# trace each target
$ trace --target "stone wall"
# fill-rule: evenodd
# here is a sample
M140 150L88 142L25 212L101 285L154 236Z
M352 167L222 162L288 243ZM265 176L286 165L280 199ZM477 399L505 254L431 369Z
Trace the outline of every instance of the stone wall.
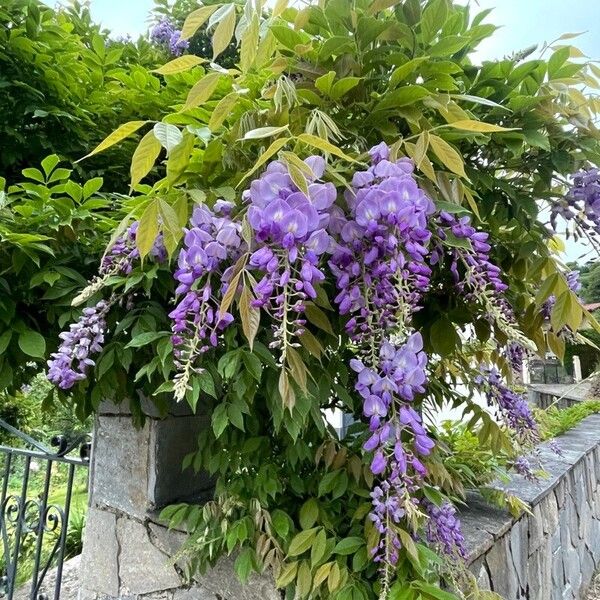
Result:
M600 414L586 418L579 426L559 438L564 456L557 456L543 443L538 450L548 477L536 482L529 482L519 476L514 476L510 484L502 488L529 504L532 513L515 520L507 512L491 507L476 498L470 498L469 505L461 514L464 533L468 543L470 568L477 578L482 589L491 589L508 600L575 600L583 598L596 569L600 568Z
M134 429L130 412L121 406L106 404L101 407L95 425L91 470L90 503L87 518L80 576L81 582L80 600L281 600L269 578L253 577L247 586L242 588L234 574L232 560L224 560L203 577L190 581L184 576L184 565L176 559L186 536L182 531L167 530L160 522L157 515L165 505L181 501L201 501L212 493L212 481L206 476L199 476L192 471L180 472L183 456L196 449L198 432L209 423L205 416L190 415L183 404L165 418L160 418L149 405L145 407L149 415L142 429Z

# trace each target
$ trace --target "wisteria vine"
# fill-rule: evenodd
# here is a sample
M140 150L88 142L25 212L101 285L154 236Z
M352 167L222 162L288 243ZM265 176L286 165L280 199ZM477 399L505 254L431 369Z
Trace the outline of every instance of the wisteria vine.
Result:
M371 149L369 168L355 172L342 199L334 185L323 181L327 163L322 157L312 156L303 161L274 160L243 194L241 206L223 200L196 206L184 235L175 270L175 307L169 312L176 370L173 386L175 400L184 400L195 376L202 371L202 356L219 346L222 333L235 321L235 299L245 294L251 298L247 308L265 313L272 328L269 345L277 351L282 372L287 368L288 354L296 347L307 326L307 306L317 300L322 283L330 277L337 291L333 300L344 321L353 356L349 363L368 429L363 446L373 477L371 520L380 536L372 557L382 568L382 597L386 594L402 548L402 523L427 523L422 536L457 560L465 556L464 543L454 506L446 502L437 507L418 494L428 474L427 463L436 443L426 428L416 403L426 392L431 357L426 354L422 336L412 323L434 281L433 267L446 267L458 296L466 303L476 303L512 342L505 353L516 364L527 341L518 330L514 314L503 294L507 290L499 267L491 261L488 234L475 229L468 216L439 210L414 178L412 161L395 157L384 142ZM107 311L118 299L114 296L84 310L80 320L61 336L62 344L49 363L48 379L66 391L87 376L105 340ZM526 444L537 439L537 427L525 399L508 388L494 367L483 366L476 381L505 424ZM139 258L136 222L115 243L101 262L98 277L78 299L90 299L109 277L130 275ZM163 240L159 235L149 255L160 263L167 257ZM166 40L168 26L162 22L152 34L157 39ZM514 464L526 473L525 459Z

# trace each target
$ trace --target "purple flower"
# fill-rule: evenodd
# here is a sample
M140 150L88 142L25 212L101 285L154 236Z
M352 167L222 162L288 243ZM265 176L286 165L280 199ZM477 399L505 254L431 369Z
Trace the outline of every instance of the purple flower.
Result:
M428 520L426 530L426 537L429 542L437 546L447 555L455 559L465 559L467 555L464 537L462 533L460 521L457 517L455 508L450 502L445 502L439 507L427 501L426 506L428 516Z
M189 41L181 39L181 31L177 29L172 21L167 18L162 18L154 27L150 33L150 39L154 42L169 50L170 53L175 56L180 56L189 46Z
M59 334L62 342L56 353L51 354L52 358L48 363L48 380L63 390L70 389L77 382L85 379L89 370L95 363L90 357L102 351L106 329L106 317L111 304L102 299L94 307L86 308L77 322L70 325L70 330Z

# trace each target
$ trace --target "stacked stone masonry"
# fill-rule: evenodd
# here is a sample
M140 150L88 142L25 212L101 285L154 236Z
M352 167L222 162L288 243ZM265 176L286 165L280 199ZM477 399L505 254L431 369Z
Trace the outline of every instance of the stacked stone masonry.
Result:
M134 429L129 412L107 404L97 417L91 473L91 496L82 559L80 600L281 600L269 576L253 577L247 586L241 586L235 577L231 560L224 560L204 576L190 582L185 576L180 552L185 533L166 529L157 518L158 509L169 502L201 500L210 494L212 482L189 471L179 471L183 456L194 450L198 431L207 425L207 417L174 413L163 419L151 413L142 429ZM573 600L582 598L600 564L600 415L590 417L560 439L564 457L555 456L543 443L539 450L548 477L534 484L516 476L506 490L530 505L531 513L515 520L507 513L473 497L461 517L470 552L469 563L482 588L494 590L507 600Z
M536 482L530 482L518 476L514 477L509 485L502 488L529 504L531 513L514 520L506 511L493 508L476 498L470 498L469 507L461 512L463 530L468 543L470 568L477 578L481 588L495 591L507 600L578 600L583 598L596 570L600 568L600 415L594 415L584 420L579 426L559 438L564 456L556 456L544 443L539 447L540 458L548 477Z

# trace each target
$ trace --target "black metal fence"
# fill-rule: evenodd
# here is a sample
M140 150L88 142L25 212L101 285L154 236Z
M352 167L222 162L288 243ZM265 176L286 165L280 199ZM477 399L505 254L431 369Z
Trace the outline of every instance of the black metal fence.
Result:
M87 501L88 468L90 447L89 442L80 436L55 436L48 447L6 423L0 419L0 429L10 441L10 446L0 445L0 599L59 600L63 577L63 566L66 559L78 553Z

